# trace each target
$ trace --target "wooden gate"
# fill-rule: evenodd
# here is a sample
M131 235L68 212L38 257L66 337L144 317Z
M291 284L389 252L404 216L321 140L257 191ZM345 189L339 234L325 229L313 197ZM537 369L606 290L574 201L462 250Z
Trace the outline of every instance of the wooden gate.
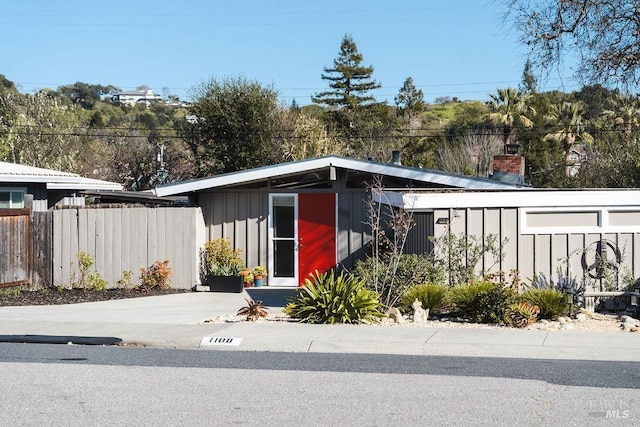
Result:
M30 280L29 269L29 259L30 209L0 209L0 288L24 285L29 284Z
M30 285L31 289L49 287L52 281L51 232L51 212L36 212L32 214L29 208L24 209L0 209L0 288Z

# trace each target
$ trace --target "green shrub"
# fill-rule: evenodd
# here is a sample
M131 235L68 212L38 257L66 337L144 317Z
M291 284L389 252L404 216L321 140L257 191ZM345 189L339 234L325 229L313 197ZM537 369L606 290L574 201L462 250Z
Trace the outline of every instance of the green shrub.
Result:
M570 308L569 303L569 296L552 288L543 289L535 288L531 288L522 293L519 299L521 299L539 307L540 311L538 318L551 320L568 314Z
M453 287L451 291L451 299L454 307L454 311L461 317L465 318L472 322L481 323L503 323L508 307L514 302L516 295L515 291L509 287L494 283L484 281L480 281Z
M483 237L471 235L447 233L439 237L431 239L436 249L437 256L437 260L445 265L450 286L472 282L475 278L483 277L504 258L503 248L508 242L507 238L501 241L493 234L488 234ZM495 263L480 271L476 271L476 267L481 259L485 259L488 254Z
M76 254L78 261L78 268L80 272L80 277L77 284L72 283L72 287L76 287L84 289L88 288L89 269L93 266L95 262L93 258L90 254L82 251Z
M120 288L124 289L128 289L132 286L132 282L133 272L129 270L123 270L122 273L122 278L116 282L117 287Z
M311 274L306 280L305 286L297 289L296 295L290 298L284 312L294 318L299 319L303 322L316 324L357 323L377 323L384 315L381 310L382 306L379 300L380 294L366 288L364 280L344 272L336 273L335 268L327 272Z
M98 291L103 291L107 289L108 284L107 280L102 277L98 272L95 271L88 275L88 282L89 288Z
M429 309L431 313L438 311L447 303L448 288L446 286L442 285L427 283L412 286L407 289L400 299L399 309L406 313L413 312L412 304L417 298L422 304L422 308Z
M444 283L445 277L442 265L425 256L413 254L401 254L395 257L377 260L372 257L357 261L353 274L364 280L367 287L383 296L385 304L392 306L400 299L402 294L410 287L422 283Z
M239 257L243 254L241 249L233 249L230 241L225 238L219 238L207 241L204 246L200 251L200 274L203 281L209 276L237 276L244 267L244 261Z

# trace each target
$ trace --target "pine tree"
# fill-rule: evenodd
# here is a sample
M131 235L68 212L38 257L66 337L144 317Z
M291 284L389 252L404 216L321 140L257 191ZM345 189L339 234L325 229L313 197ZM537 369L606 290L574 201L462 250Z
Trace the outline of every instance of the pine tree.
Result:
M426 107L424 100L423 92L414 85L412 77L408 77L405 81L394 100L398 110L398 114L401 116L406 117L409 122L417 115L424 111Z
M319 104L355 112L359 107L375 103L375 98L370 92L382 86L372 79L373 66L366 67L361 65L363 59L351 35L345 35L342 41L339 55L334 61L333 67L325 67L321 78L329 82L329 86L332 90L321 92L311 97L313 102Z
M524 67L521 84L519 88L523 92L528 92L534 95L537 91L537 79L533 72L533 66L531 60L527 59Z

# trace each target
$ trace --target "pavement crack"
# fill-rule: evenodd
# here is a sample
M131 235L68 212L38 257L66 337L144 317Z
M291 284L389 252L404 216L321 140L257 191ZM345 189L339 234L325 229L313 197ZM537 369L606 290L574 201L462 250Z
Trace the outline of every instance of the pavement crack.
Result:
M433 334L432 334L428 337L424 343L425 344L427 344L439 331L439 329L436 329Z
M320 334L314 338L310 340L309 344L306 351L309 352L311 352L311 348L316 340L320 338L321 338L328 333L329 329L325 328L325 330Z
M549 336L550 332L551 331L546 331L546 333L543 341L541 345L543 347L544 347L547 340Z

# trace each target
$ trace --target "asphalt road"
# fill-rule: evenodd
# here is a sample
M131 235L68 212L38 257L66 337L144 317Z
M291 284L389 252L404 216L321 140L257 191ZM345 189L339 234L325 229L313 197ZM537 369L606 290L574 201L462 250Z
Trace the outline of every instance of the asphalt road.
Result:
M589 361L431 356L355 354L252 352L110 347L92 346L0 343L0 362L76 364L129 366L270 370L343 372L389 374L432 375L450 375L470 377L506 378L536 380L558 385L640 389L640 362Z
M0 425L297 425L529 425L640 425L640 363L453 357L217 351L6 343L0 345Z

